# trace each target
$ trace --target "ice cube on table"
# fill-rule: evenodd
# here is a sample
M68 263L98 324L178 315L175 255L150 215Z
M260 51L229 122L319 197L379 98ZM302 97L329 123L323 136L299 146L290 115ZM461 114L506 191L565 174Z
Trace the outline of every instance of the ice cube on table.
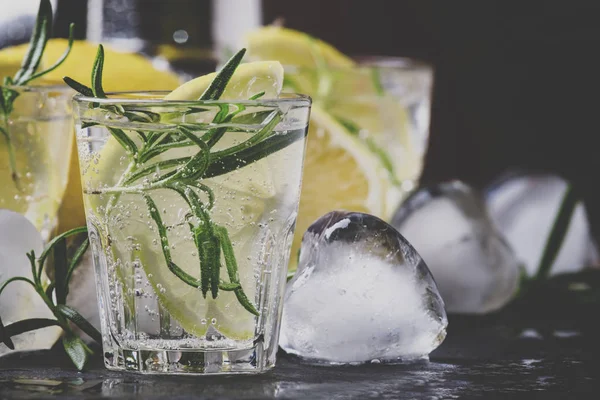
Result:
M461 313L486 313L499 309L512 299L517 289L519 281L521 266L513 251L488 216L483 200L477 192L462 182L451 181L418 190L406 199L395 214L391 223L417 250L431 270L443 298L448 312Z
M31 264L25 254L33 250L37 256L41 255L43 248L42 236L28 219L18 213L4 209L0 209L0 285L11 278L19 276L33 279L31 273ZM54 319L53 314L32 286L25 282L17 281L8 284L0 295L0 316L5 327L24 319L39 318ZM59 327L52 326L12 336L12 340L16 351L49 349L58 339L62 331ZM13 352L5 344L0 342L0 356ZM42 283L47 280L45 273L41 274Z
M447 320L443 301L429 270L415 249L392 227L378 218L367 214L341 211L335 211L325 215L312 224L303 236L298 269L286 288L280 344L285 351L312 360L328 363L359 363L372 361L391 362L425 357L442 342L446 334Z
M500 231L504 234L509 243L525 266L528 276L535 276L549 235L568 185L565 180L557 176L546 174L535 174L513 173L500 179L486 188L486 202L491 217ZM560 249L551 267L549 275L576 271L586 267L598 264L599 260L597 248L591 235L589 224L584 204L580 201L576 206Z

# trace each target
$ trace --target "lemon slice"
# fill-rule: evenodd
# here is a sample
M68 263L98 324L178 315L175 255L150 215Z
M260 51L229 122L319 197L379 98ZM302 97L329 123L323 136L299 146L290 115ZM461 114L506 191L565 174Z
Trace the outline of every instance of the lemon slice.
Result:
M315 220L328 212L338 209L381 215L388 213L386 195L389 183L385 172L376 156L365 148L357 138L349 133L342 125L318 106L313 104L308 135L299 212L290 260L290 270L295 269L299 250L303 233Z
M180 81L176 74L169 71L162 71L155 68L149 60L139 54L120 52L105 45L105 57L103 86L106 91L113 91L148 90L172 90L179 85ZM90 78L90 73L97 51L97 44L85 41L74 41L71 52L63 64L56 69L43 76L43 81L63 84L63 77L68 76L80 82L88 82ZM6 70L10 75L14 68L15 60L19 60L17 70L27 51L28 43L0 50L0 71ZM40 71L53 65L55 61L59 59L67 47L68 40L64 39L50 39L45 48L39 68ZM34 81L30 84L39 84L40 82Z
M246 100L259 93L265 92L263 98L274 98L278 96L282 88L284 71L282 65L276 61L262 61L239 65L220 99L223 100ZM198 100L216 76L216 72L196 78L182 85L165 97L165 100Z
M217 299L203 298L200 290L186 284L168 270L161 249L164 245L155 228L155 222L148 216L146 203L139 194L122 194L114 206L112 216L107 222L103 214L111 196L85 195L88 216L96 226L108 225L111 236L112 260L125 271L118 278L124 281L130 279L126 272L128 267L138 265L142 268L154 293L162 306L186 331L200 337L206 334L210 325L229 338L248 341L253 338L256 318L241 306L233 292L219 291ZM266 160L260 160L240 169L207 181L215 195L215 205L211 213L213 222L226 228L234 246L240 281L249 300L255 298L257 288L254 267L261 251L254 244L259 242L261 233L257 223L262 217L268 201L276 195ZM200 263L185 217L189 206L173 191L160 189L152 192L152 197L161 211L163 222L169 229L169 243L174 262L191 276L199 277ZM277 98L283 82L283 67L277 62L259 62L240 65L232 77L222 97L231 100L243 100L264 91L264 98ZM82 153L82 173L84 190L118 185L121 177L130 164L125 150L110 136L98 155ZM210 74L187 82L165 97L166 100L196 100L209 86L216 74ZM153 163L163 160L193 155L198 151L194 146L170 150L148 162ZM248 135L243 133L227 132L221 140L226 146L241 141L236 135ZM224 268L221 273L225 278Z
M246 37L249 57L262 60L276 60L285 65L313 67L322 60L326 64L330 66L351 67L354 63L352 60L327 43L301 32L287 28L275 26L267 26L249 33Z
M421 171L421 155L416 150L410 132L410 126L406 108L395 96L385 92L376 69L366 67L362 67L330 45L307 34L283 27L267 26L246 35L249 56L254 59L276 59L286 66L286 81L290 89L312 96L314 103L319 105L343 124L348 122L355 128L348 131L360 138L364 146L377 155L390 174L390 189L394 192L388 194L389 200L396 203L400 201L401 193L398 187L400 182L415 179Z

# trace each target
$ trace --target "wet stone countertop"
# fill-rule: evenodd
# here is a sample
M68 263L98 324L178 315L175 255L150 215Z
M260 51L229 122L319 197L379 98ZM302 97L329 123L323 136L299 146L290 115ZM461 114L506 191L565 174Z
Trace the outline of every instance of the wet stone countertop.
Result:
M330 367L309 365L280 351L277 367L264 375L254 376L189 377L151 376L113 372L105 370L100 359L94 359L86 372L77 373L59 350L14 354L0 359L0 398L17 399L57 398L70 399L107 398L208 398L212 399L263 398L279 398L338 399L351 398L446 399L472 397L517 398L594 398L593 393L600 391L600 340L600 270L589 274L557 279L543 287L531 289L528 294L498 313L481 317L449 315L448 336L443 344L431 354L429 362L422 361L400 365L371 364L358 366Z

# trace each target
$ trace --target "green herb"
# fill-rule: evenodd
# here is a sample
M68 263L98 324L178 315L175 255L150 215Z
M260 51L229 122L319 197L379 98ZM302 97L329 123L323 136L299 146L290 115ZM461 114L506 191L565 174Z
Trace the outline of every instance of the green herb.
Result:
M560 206L545 244L541 259L536 272L535 279L544 279L548 277L552 265L561 248L562 243L568 231L569 226L579 198L573 186L569 185L563 196Z
M70 280L84 253L87 249L89 243L87 239L81 244L70 259L67 257L66 238L74 235L87 233L87 228L79 227L55 237L46 247L38 258L33 250L27 254L31 267L31 278L20 276L11 278L0 284L0 295L9 284L19 281L24 282L32 286L53 314L56 319L50 319L36 318L19 321L5 326L0 318L0 341L11 349L15 348L11 337L27 332L51 326L60 326L64 332L62 342L66 352L69 356L78 370L83 369L87 360L93 353L85 343L73 332L70 323L74 324L93 339L101 344L101 333L74 309L66 305ZM42 273L46 262L51 255L53 259L54 271L54 279L48 284L42 280Z
M15 151L11 135L9 129L9 117L13 110L14 102L20 93L10 87L23 86L36 79L52 71L61 65L66 59L70 53L72 47L74 35L74 23L69 26L69 36L67 48L61 57L49 68L39 72L37 72L47 43L52 34L53 13L51 4L49 0L41 0L34 28L26 55L19 70L12 79L10 76L4 77L3 84L0 88L0 116L2 124L0 127L0 133L5 141L8 154L9 166L11 172L11 176L18 190L22 191L19 173L16 166Z
M245 108L242 104L214 104L219 109L211 124L178 124L168 131L136 131L141 143L136 144L123 130L107 126L107 130L126 152L130 163L114 187L97 189L89 194L110 194L105 213L107 221L122 193L137 194L142 197L157 228L166 267L185 284L199 289L205 299L209 292L212 298L217 298L219 291L233 291L238 301L249 313L258 316L258 311L246 295L239 278L238 265L227 229L214 222L211 217L215 197L213 191L202 180L231 172L270 155L303 138L306 132L291 132L281 135L275 133L274 129L284 116L278 108L267 112L262 111L238 116ZM187 222L198 252L198 274L193 276L183 270L173 261L169 245L168 230L153 199L153 192L160 189L173 190L189 205L189 217ZM216 76L199 100L219 100L245 53L243 48L230 59ZM101 78L104 61L104 53L100 45L92 73L92 88L66 77L64 82L87 97L91 92L96 98L104 97ZM260 129L243 142L232 147L216 151L212 150L227 131L236 129L225 125L235 124L260 125ZM120 106L99 103L92 103L92 107L98 107L127 118L132 121L150 122L160 120L160 116L133 108L127 104ZM198 149L194 155L170 160L155 161L156 157L179 146ZM192 112L198 114L209 110L195 107ZM265 93L257 93L252 99L259 99ZM207 202L202 201L200 193L208 198ZM225 267L226 274L220 271ZM106 233L110 241L110 232Z

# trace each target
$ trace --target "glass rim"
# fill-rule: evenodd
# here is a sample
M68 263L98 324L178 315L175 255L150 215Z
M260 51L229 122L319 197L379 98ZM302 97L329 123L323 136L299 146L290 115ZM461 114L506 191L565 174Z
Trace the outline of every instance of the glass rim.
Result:
M331 70L367 70L372 69L395 70L409 72L424 72L428 73L432 72L434 68L433 64L418 58L393 56L363 55L358 55L350 57L356 64L344 66L327 66L326 69ZM290 64L282 64L284 69L288 68L291 70L313 70L320 67L314 66L301 66Z
M312 98L305 94L282 92L279 96L288 96L290 97L268 98L262 98L254 100L237 100L233 99L217 100L166 100L162 98L125 97L99 98L86 96L80 93L76 94L73 98L73 101L79 104L84 104L93 103L107 105L118 105L123 104L145 106L174 106L179 105L184 106L236 104L248 106L274 106L284 104L296 104L310 106L312 102ZM151 90L149 91L129 91L107 92L107 96L142 95L165 95L171 93L171 91L165 90Z

